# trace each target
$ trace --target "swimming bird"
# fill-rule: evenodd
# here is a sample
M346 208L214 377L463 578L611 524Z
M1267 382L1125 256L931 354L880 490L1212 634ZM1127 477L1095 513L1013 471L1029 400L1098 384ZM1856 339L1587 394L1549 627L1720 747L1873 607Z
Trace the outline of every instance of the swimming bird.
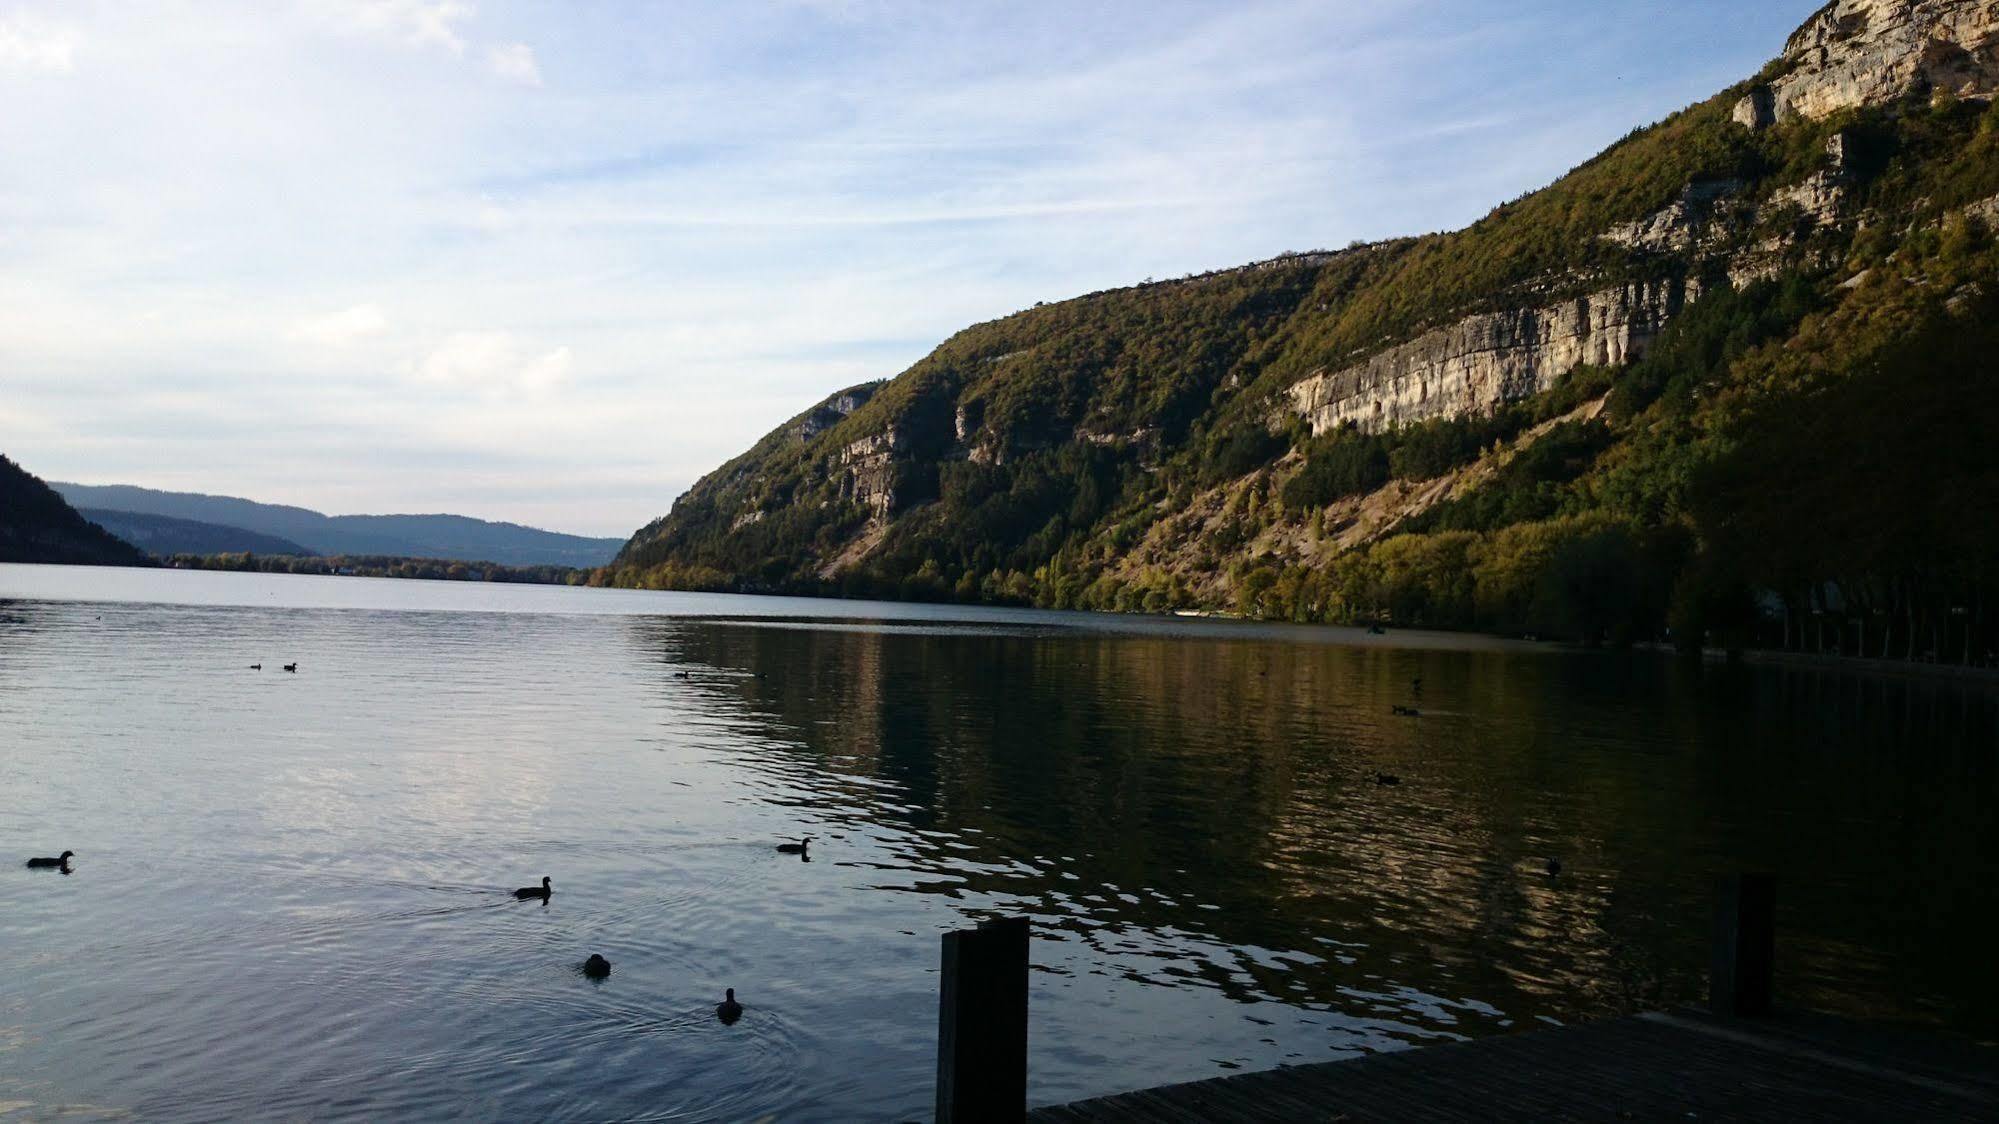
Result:
M1391 705L1391 713L1399 716L1416 717L1420 716L1420 711L1413 707L1397 704Z
M255 664L249 665L249 669L261 671L263 666L260 662Z
M539 887L525 887L516 889L513 895L519 900L524 900L536 898L547 900L552 894L551 878L545 875Z
M593 953L584 963L582 967L583 974L591 978L601 979L607 977L611 971L611 966L609 961L600 955Z
M1420 694L1422 690L1423 679L1420 675L1413 678L1412 683L1412 689L1413 693Z
M725 1000L716 1007L716 1015L724 1024L731 1024L740 1018L743 1012L743 1008L736 1000L733 988L728 988L726 992Z
M1559 875L1563 869L1563 865L1559 859L1551 857L1546 860L1545 868L1548 875L1551 877Z
M1386 786L1398 785L1402 782L1399 776L1376 771L1374 775L1375 784Z
M296 662L283 665L283 671L295 673L298 666Z
M805 837L797 844L787 843L777 845L776 850L781 853L803 855L807 853L811 837Z
M674 673L674 678L682 680L686 680L691 678L691 674L686 671L681 671Z
M66 867L70 858L74 855L74 851L64 850L59 857L35 857L28 859L25 865L30 868L55 868Z

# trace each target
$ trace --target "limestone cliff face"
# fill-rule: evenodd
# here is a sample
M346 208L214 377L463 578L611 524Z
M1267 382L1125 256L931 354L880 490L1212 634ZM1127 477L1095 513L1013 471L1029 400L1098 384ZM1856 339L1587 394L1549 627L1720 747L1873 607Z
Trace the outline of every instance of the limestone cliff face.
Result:
M1631 283L1547 306L1476 315L1433 331L1346 369L1311 375L1287 389L1291 405L1308 420L1315 435L1351 423L1368 432L1414 422L1491 411L1499 405L1550 389L1562 376L1582 365L1616 366L1632 360L1675 313L1698 295L1698 285L1690 280Z
M1753 93L1737 111L1737 120L1751 125L1798 116L1816 119L1842 109L1889 102L1906 96L1945 91L1961 97L1985 97L1999 91L1999 2L1982 0L1837 0L1821 10L1788 40L1783 58L1790 68L1764 91Z
M892 428L886 432L859 439L843 447L839 459L842 472L838 479L840 497L870 507L876 519L886 518L895 508L895 457L902 443L898 429Z

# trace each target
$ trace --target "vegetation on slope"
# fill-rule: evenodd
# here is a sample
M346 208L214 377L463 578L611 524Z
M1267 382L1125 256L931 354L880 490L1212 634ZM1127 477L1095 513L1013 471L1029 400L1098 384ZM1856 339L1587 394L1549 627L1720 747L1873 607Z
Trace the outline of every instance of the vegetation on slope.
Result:
M1990 461L1976 434L1992 431L1990 329L1999 263L1972 204L1999 194L1999 110L1946 100L1884 107L1752 131L1728 120L1737 89L1635 134L1549 188L1504 206L1466 230L1093 295L963 331L828 431L803 440L784 429L700 484L631 543L599 580L661 586L931 598L1127 610L1222 608L1267 618L1484 628L1614 642L1667 632L1977 661L1993 643L1994 554L1973 513L1992 510ZM1556 390L1484 417L1313 437L1279 399L1283 388L1315 370L1343 366L1473 310L1535 306L1626 278L1675 275L1698 279L1703 294L1634 365L1574 371ZM1727 194L1691 250L1634 249L1601 236L1719 180ZM1841 141L1846 222L1821 225L1776 194L1825 168L1831 137ZM1354 506L1426 489L1442 496L1372 541L1353 542L1345 524ZM1746 260L1768 279L1734 285L1726 270Z
M236 527L158 515L86 507L78 509L79 513L123 540L156 557L165 557L180 554L208 554L236 551L309 556L315 553L302 545L282 538Z
M81 516L42 480L25 471L5 456L0 454L0 562L55 563L110 565L148 565L144 554Z

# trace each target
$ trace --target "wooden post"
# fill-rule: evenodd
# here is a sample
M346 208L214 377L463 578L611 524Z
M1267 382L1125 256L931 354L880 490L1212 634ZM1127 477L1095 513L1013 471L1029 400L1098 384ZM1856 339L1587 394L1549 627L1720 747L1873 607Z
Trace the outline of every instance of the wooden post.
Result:
M1028 919L1007 918L980 922L976 930L945 933L942 938L942 969L935 1119L941 1124L979 1124L1025 1120L1028 995Z
M1718 877L1716 885L1709 1006L1713 1013L1726 1016L1757 1016L1769 1013L1772 1005L1775 941L1775 876L1755 873Z

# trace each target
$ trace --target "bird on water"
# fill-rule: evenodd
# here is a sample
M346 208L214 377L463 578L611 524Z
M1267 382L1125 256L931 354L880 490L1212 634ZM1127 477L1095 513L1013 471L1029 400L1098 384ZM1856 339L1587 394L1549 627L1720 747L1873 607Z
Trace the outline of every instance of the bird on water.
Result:
M283 671L295 673L298 666L296 662L283 665Z
M1552 877L1561 874L1564 866L1559 859L1551 857L1547 859L1545 866L1547 874Z
M611 965L609 961L599 954L592 953L582 966L583 974L591 978L605 978L611 973Z
M733 988L728 988L725 993L725 1000L716 1007L717 1017L726 1024L734 1023L743 1014L743 1008L736 1000Z
M59 857L35 857L28 859L25 865L30 868L57 868L66 867L74 852L69 850L64 850Z
M1380 772L1374 773L1374 780L1376 784L1386 786L1399 785L1401 781L1400 777L1396 775Z
M545 875L539 887L523 887L515 890L514 895L518 900L537 899L547 900L552 894L551 878Z
M807 854L811 837L803 837L799 843L787 843L777 845L776 850L781 853L802 855Z
M249 669L261 671L263 666L260 662L255 664L249 665Z

